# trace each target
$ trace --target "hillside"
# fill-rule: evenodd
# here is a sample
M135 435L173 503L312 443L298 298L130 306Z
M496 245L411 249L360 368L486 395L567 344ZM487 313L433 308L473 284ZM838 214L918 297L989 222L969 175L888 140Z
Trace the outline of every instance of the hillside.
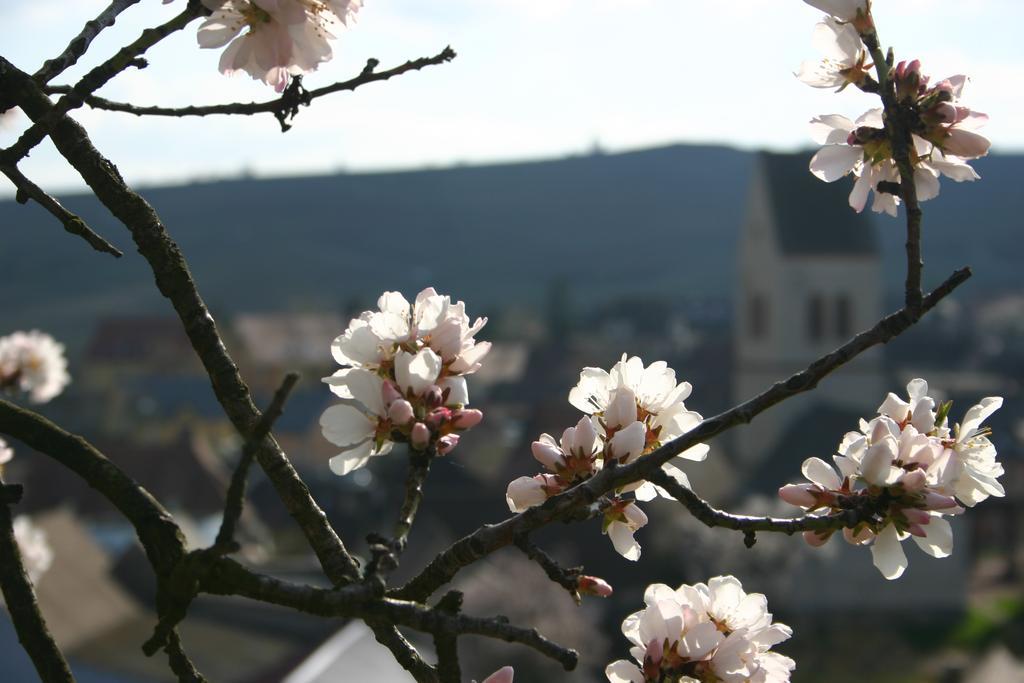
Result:
M244 179L144 190L187 255L202 289L215 313L284 307L312 310L367 303L386 287L411 292L428 284L472 301L474 311L514 304L540 305L552 280L568 282L572 302L589 309L595 302L643 293L675 302L709 300L727 304L732 294L734 252L753 160L751 153L716 147L672 146L620 154L583 156L548 161L403 172L272 179ZM4 232L0 269L4 274L0 303L5 313L4 329L40 325L74 341L88 333L97 314L170 311L152 287L151 276L121 227L89 196L67 196L61 200L127 253L119 262L94 252L68 235L37 206L0 202L0 227ZM1013 186L1024 171L1024 156L985 158L976 164L985 179L972 185L944 182L941 196L927 206L926 247L927 273L935 277L965 262L980 266L973 294L1021 287L1017 265L1024 253L1019 234L1024 199ZM892 292L900 291L902 264L902 223L883 216L880 222ZM821 188L841 204L848 189L843 182Z

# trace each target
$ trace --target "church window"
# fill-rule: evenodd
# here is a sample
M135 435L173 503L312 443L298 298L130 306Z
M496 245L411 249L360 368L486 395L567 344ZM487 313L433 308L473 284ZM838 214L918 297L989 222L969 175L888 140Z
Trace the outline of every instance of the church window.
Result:
M824 320L825 316L825 302L821 295L815 294L808 300L807 315L807 335L810 340L815 341L819 341L824 338L825 330Z

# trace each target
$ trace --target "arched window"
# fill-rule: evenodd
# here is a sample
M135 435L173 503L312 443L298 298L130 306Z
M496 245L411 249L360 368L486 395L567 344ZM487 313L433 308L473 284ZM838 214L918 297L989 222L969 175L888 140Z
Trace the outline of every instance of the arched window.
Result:
M811 296L808 302L807 309L806 328L808 338L813 341L819 341L823 339L825 334L825 302L821 295L816 294Z
M768 303L766 297L762 294L751 294L748 300L748 309L747 313L749 334L752 339L762 339L768 336L769 322L769 316Z
M835 309L836 315L836 334L839 338L844 339L848 338L851 334L853 330L852 311L852 303L848 295L842 294L837 297Z

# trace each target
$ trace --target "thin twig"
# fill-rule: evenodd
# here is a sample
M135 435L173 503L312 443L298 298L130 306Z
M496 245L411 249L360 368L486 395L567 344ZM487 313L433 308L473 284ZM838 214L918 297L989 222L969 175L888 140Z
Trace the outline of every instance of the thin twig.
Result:
M458 654L458 633L453 631L434 633L434 640L438 663L437 668L440 683L461 683L461 669ZM453 615L458 615L462 609L463 595L460 591L448 591L437 604L436 609L446 614Z
M536 629L525 629L511 625L505 617L480 618L461 614L451 615L435 609L425 608L417 603L394 600L386 600L379 603L372 603L369 608L387 616L392 622L433 634L458 633L484 636L526 646L558 662L568 671L574 670L578 662L578 654L575 650L563 647L541 635Z
M170 635L168 643L165 648L168 655L169 666L178 679L179 683L208 683L206 678L198 671L185 652L182 645L180 637L177 631L173 630Z
M92 108L144 116L179 117L221 115L252 115L262 113L272 113L277 115L284 130L289 129L284 117L292 118L297 111L295 96L283 96L263 102L235 103L212 105L177 107L141 106L123 102L114 101L93 95L84 97L84 103ZM367 65L359 75L351 79L308 91L303 91L300 104L308 105L312 100L330 94L345 91L351 91L363 85L386 80L410 72L445 63L454 59L457 55L450 45L434 56L415 59L384 71L374 71L377 59L368 60ZM54 94L70 93L72 89L67 86L50 86L45 91Z
M112 57L88 72L42 117L33 117L33 124L25 130L16 142L4 151L7 158L12 164L23 158L48 135L55 124L68 112L82 105L85 97L93 93L122 71L134 64L138 58L150 48L171 34L183 28L193 20L210 12L199 2L190 2L185 10L164 24L144 30L138 39L121 49Z
M282 415L284 404L299 378L299 373L289 372L275 393L270 404L263 413L243 447L241 456L232 477L226 496L225 508L221 525L214 546L225 550L234 546L236 529L243 510L248 472L253 460L259 443L270 433L274 423Z
M805 531L834 531L846 528L853 528L860 522L871 519L872 510L846 510L844 514L835 514L823 516L805 516L797 518L783 518L761 517L731 514L715 508L661 470L655 470L647 476L648 481L657 484L666 490L697 519L709 527L719 527L751 534L759 531L792 534Z
M590 479L549 499L543 504L513 516L497 524L483 526L454 543L438 555L415 577L399 589L389 592L393 597L412 600L423 600L449 581L463 568L513 541L517 535L530 532L557 520L569 517L579 509L593 504L604 494L633 482L645 479L676 455L737 425L746 423L775 404L812 389L827 375L872 347L887 342L913 325L928 311L970 277L970 270L965 268L955 272L925 298L918 314L906 307L882 319L872 328L859 334L842 346L810 364L807 368L772 386L757 396L716 416L706 419L692 430L628 465L605 469Z
M404 550L424 493L424 485L435 453L433 448L423 452L413 451L410 455L403 502L395 528L392 545L396 560Z
M32 199L59 220L67 232L79 236L97 251L110 254L116 257L122 257L122 252L108 242L89 227L82 218L69 211L55 199L26 177L21 172L16 166L9 164L0 164L0 169L14 184L18 191L18 201Z
M390 651L398 663L413 676L417 683L440 683L437 670L426 662L415 648L401 633L397 628L385 619L375 619L369 618L364 621L373 630L376 640Z
M485 618L446 614L436 609L412 602L375 596L370 586L360 583L329 590L305 584L297 584L258 574L227 557L214 557L198 579L202 591L215 594L241 596L326 617L350 617L363 619L372 627L377 624L408 627L431 635L442 633L474 634L522 644L558 661L568 669L574 667L578 659L577 652L562 647L542 636L535 630L512 626L505 617Z
M94 147L85 130L69 117L61 115L49 133L58 150L80 174L103 204L128 228L139 251L151 267L159 290L173 305L196 353L210 378L216 397L239 434L246 439L261 416L234 361L226 349L210 312L198 291L182 253L148 202L127 186L114 165ZM256 457L291 515L306 536L328 578L336 585L357 579L360 569L274 438L268 435L261 442ZM30 77L0 56L0 83L4 83L5 95L12 96L30 118L37 121L50 116L55 107Z
M47 60L44 64L32 77L39 83L44 85L58 75L75 64L81 56L85 54L93 40L105 29L114 25L117 16L140 0L113 0L96 18L86 22L81 32L72 40L61 54L54 58Z
M0 502L0 559L0 583L8 611L21 644L32 661L41 681L45 683L74 683L74 679L63 655L54 640L40 611L33 587L25 569L17 542L14 535L12 514L7 502L20 496L20 487L8 487L0 480L0 490L4 491L3 502Z
M513 543L532 560L539 565L551 581L561 586L568 591L576 602L580 602L578 579L582 571L582 567L563 568L549 555L529 539L527 534L522 534L515 537Z

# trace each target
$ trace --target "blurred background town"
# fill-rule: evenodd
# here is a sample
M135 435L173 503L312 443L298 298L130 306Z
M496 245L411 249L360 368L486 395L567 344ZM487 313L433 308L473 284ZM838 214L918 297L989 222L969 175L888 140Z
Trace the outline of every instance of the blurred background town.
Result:
M279 179L240 178L144 191L178 240L246 379L263 405L288 370L303 376L273 431L348 545L363 555L367 533L388 531L395 515L406 461L399 451L341 479L325 466L335 450L321 435L317 418L334 401L321 379L335 370L329 343L386 288L411 296L427 285L466 301L469 313L490 318L480 337L495 344L481 371L470 378L471 401L486 417L434 471L398 578L411 575L447 544L478 526L507 516L503 492L510 479L537 471L529 446L542 432L559 433L578 418L566 398L583 366L609 367L624 353L667 362L695 388L686 405L708 417L761 391L901 305L904 235L901 220L851 212L846 203L849 183L821 184L806 171L810 153L756 153L715 146L674 145L614 154L600 150L547 161ZM596 522L548 529L535 540L566 565L580 564L614 584L614 596L577 605L514 548L498 553L459 576L469 613L508 615L584 652L581 669L570 676L515 648L465 639L466 671L480 679L499 663L515 663L518 681L599 681L604 664L627 653L618 623L642 605L642 588L652 581L697 583L719 573L736 573L749 591L765 592L777 619L793 625L796 636L778 649L797 660L796 682L987 683L1024 680L1023 520L1024 512L1024 290L1021 277L1024 156L994 155L976 162L984 183L943 185L941 197L925 205L925 281L934 286L958 266L974 265L975 276L912 331L829 377L819 388L712 442L709 459L688 469L695 490L718 507L758 514L786 514L774 491L799 477L800 462L813 455L829 459L842 436L914 377L926 377L936 397L955 400L954 417L985 395L1007 399L991 420L1008 496L988 500L957 521L953 557L935 560L907 544L910 567L898 583L882 580L866 552L837 542L813 552L798 538L761 536L749 551L737 533L707 530L668 500L645 505L653 521L637 534L644 553L635 565L616 555ZM94 198L65 196L66 204L128 253L116 265L64 236L40 208L0 201L3 329L43 329L67 344L73 383L43 413L88 438L171 509L197 546L213 540L240 445L168 304L156 292L144 263ZM147 659L139 649L154 624L152 575L129 527L111 506L70 473L17 443L5 477L27 487L19 512L30 514L47 535L56 559L37 584L43 611L81 681L140 683L171 680L162 658ZM183 638L200 671L225 683L408 680L363 627L233 599L202 596L183 625ZM316 562L264 475L256 471L242 522L242 559L264 572L294 580L320 582ZM8 621L1 616L0 649L4 681L35 680Z

